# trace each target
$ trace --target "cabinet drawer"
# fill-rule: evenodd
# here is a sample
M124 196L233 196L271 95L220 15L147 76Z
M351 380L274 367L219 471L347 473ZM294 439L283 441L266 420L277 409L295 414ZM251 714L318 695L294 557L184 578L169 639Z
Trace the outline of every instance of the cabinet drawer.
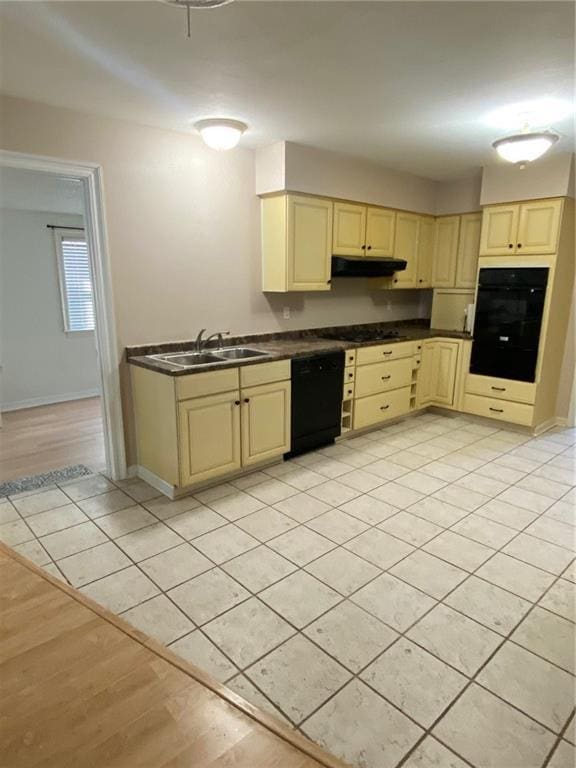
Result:
M533 421L533 406L504 400L500 400L471 394L466 394L464 398L464 411L468 413L526 426L531 426Z
M362 348L358 349L356 359L358 365L362 365L412 356L415 351L415 342L401 342L398 343L374 346Z
M472 374L468 374L466 382L466 393L468 393L523 403L534 404L536 391L536 386L534 383L495 378Z
M355 394L355 384L353 383L350 384L344 383L343 398L344 401L349 400L354 398Z
M350 366L345 368L344 373L344 385L352 383L355 381L356 370L354 366Z
M176 377L176 395L178 400L182 400L236 390L239 386L238 368L230 368L232 369L219 370Z
M362 397L410 385L413 360L412 356L402 359L368 365L359 368L356 375L356 397Z
M357 350L354 349L350 350L345 350L345 365L347 366L351 366L355 365L356 361L356 351Z
M252 386L291 379L291 371L290 360L280 360L272 362L253 365L240 368L240 385L243 387Z
M408 412L410 403L410 387L406 387L401 389L395 390L389 392L358 399L354 403L354 429L359 429L370 426L389 419L400 416Z

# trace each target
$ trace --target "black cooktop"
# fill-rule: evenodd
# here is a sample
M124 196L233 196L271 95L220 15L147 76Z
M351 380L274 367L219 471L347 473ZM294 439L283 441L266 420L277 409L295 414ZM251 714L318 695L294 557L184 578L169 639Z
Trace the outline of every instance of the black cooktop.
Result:
M398 340L408 338L398 331L392 330L387 331L382 329L373 329L354 329L338 331L328 334L323 334L323 338L341 341L357 342L358 343L372 341Z

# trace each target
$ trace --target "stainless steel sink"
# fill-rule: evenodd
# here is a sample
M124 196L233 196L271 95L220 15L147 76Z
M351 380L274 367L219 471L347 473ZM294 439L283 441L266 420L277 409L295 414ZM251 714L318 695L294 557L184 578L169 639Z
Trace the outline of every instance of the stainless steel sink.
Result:
M263 351L242 347L230 347L232 348L220 349L213 352L185 352L151 355L149 358L183 368L187 368L216 363L224 363L231 360L239 360L262 357L268 356L269 353Z
M180 367L191 367L213 363L222 362L222 358L210 353L173 353L169 354L161 354L151 356L153 359Z
M235 348L219 349L214 354L227 360L246 359L266 356L269 354L264 351L251 349L249 348L237 347Z

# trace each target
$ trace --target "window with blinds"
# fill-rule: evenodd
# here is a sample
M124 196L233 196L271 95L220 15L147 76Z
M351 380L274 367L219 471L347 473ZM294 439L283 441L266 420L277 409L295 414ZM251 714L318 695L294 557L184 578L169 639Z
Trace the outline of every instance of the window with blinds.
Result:
M65 332L93 331L95 327L94 300L90 263L86 240L82 232L56 229L55 233L64 323Z

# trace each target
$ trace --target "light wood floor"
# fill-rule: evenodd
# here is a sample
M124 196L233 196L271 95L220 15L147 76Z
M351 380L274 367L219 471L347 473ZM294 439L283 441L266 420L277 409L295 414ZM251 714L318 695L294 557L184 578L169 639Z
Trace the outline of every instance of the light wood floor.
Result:
M0 599L3 620L0 625L0 756L2 768L186 768L340 768L343 764L268 715L261 712L211 678L71 588L61 583L0 543Z
M0 434L0 482L40 473L80 463L85 464L96 471L105 469L103 426L100 397L85 399L3 413Z

